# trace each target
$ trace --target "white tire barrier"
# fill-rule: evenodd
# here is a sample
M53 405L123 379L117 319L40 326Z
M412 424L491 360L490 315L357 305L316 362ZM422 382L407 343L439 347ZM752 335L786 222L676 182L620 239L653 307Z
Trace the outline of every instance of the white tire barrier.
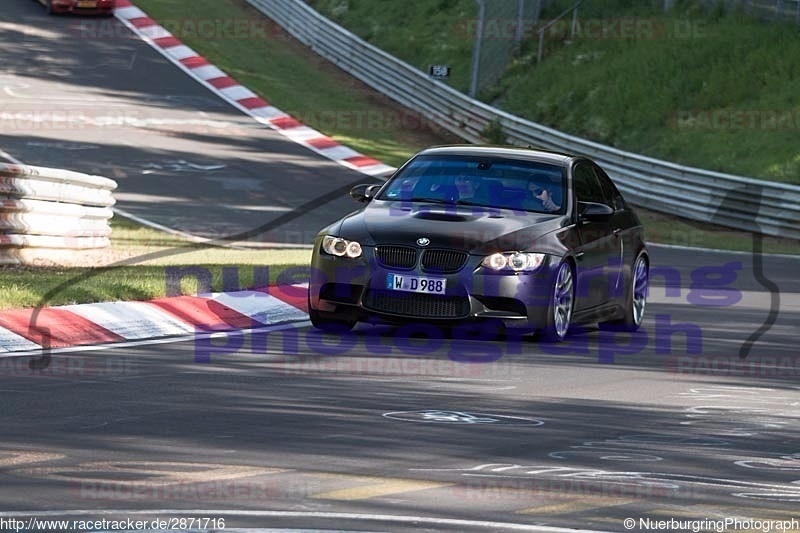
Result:
M113 216L112 206L116 203L112 194L118 183L108 178L59 169L0 163L0 264L67 264L82 252L99 250L109 247L111 230L108 222Z

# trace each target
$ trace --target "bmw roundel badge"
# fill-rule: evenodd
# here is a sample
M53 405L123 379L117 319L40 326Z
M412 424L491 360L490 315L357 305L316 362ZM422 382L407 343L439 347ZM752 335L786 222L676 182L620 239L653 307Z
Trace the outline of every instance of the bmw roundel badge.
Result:
M431 241L430 240L429 238L425 237L421 237L417 239L416 243L420 246L424 247L429 245Z

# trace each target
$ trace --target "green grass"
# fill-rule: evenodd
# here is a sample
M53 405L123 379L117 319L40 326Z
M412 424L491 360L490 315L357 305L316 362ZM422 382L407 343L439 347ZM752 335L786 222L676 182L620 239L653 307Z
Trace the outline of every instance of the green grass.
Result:
M463 92L469 89L473 41L469 30L477 15L477 3L473 0L408 0L400 2L391 2L383 0L312 0L307 2L318 11L373 44L423 71L427 71L429 64L444 64L452 67L448 84Z
M795 25L767 23L732 14L707 13L688 1L681 2L667 17L650 2L613 0L581 4L579 19L608 19L638 17L653 23L655 30L632 32L637 38L599 38L589 35L566 44L556 39L549 41L544 62L535 65L536 43L529 40L498 86L481 95L483 99L514 114L581 136L623 149L697 167L796 184L800 184L800 71L800 39ZM474 0L412 0L394 3L377 0L311 0L311 5L372 43L423 70L430 63L449 63L453 68L451 84L463 92L467 87L472 41L465 32L454 31L477 14ZM573 0L560 0L543 17L554 17ZM740 117L742 124L729 125Z
M166 296L168 268L202 267L212 274L212 290L222 290L222 272L225 267L237 267L239 274L239 288L250 288L254 286L254 273L257 268L267 268L270 282L274 283L283 272L290 268L309 264L311 252L307 249L255 250L233 250L225 248L210 248L187 243L179 238L132 223L124 219L116 218L112 220L112 254L117 261L106 268L66 268L42 267L0 266L0 309L35 307L42 304L55 305L124 300L146 300ZM195 278L188 276L180 283L183 294L194 294L198 292ZM147 254L164 254L151 260L144 260ZM55 288L59 288L50 298L44 299ZM306 281L301 276L293 282Z
M752 252L754 247L752 234L706 223L686 220L638 208L636 211L646 229L649 242L711 249ZM767 236L762 236L762 253L775 254L789 254L796 255L800 254L800 242L792 239L785 239Z

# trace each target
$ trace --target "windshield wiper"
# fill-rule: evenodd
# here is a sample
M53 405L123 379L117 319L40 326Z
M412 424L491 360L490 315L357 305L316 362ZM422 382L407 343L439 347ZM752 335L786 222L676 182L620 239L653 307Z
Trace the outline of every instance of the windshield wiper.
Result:
M478 202L470 200L463 199L454 202L459 205L478 206L490 208L502 209L500 206L495 206L489 205L484 202Z
M455 204L458 202L454 200L439 199L437 198L417 197L413 197L409 199L403 199L402 201L420 202L424 202L440 204Z

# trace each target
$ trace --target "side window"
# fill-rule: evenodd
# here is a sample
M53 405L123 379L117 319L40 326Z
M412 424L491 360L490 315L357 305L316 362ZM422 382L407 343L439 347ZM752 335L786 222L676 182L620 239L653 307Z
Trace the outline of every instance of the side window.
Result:
M573 174L573 184L577 201L582 202L594 202L607 204L608 202L604 196L603 191L592 167L587 162L579 162L574 169Z
M601 168L594 166L594 169L599 181L603 194L606 199L606 203L616 210L624 209L626 207L623 198L611 180Z

